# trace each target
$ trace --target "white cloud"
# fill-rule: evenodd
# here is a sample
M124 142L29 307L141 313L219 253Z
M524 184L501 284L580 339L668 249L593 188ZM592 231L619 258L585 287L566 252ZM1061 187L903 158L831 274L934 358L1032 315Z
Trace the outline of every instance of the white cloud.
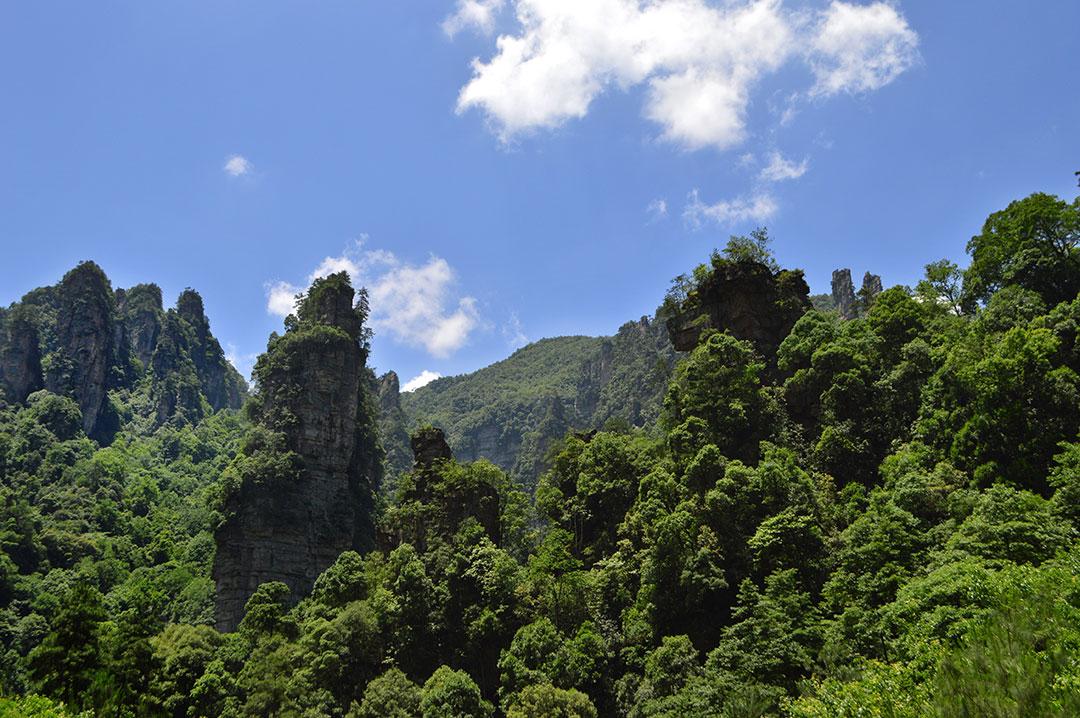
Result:
M401 386L401 391L405 393L414 391L442 377L440 373L427 370L423 370L420 374L406 382Z
M810 94L818 96L830 96L841 92L856 93L876 90L891 82L915 63L918 58L918 36L910 27L904 17L890 4L878 2L868 5L856 5L843 2L833 2L822 15L810 45L810 63L817 81Z
M240 177L248 174L254 169L249 160L239 154L229 156L223 166L223 170L229 175L233 177Z
M799 163L786 159L779 152L773 151L770 156L769 163L759 172L759 179L769 182L775 182L800 178L809 170L809 160L805 158Z
M279 281L266 284L267 310L268 314L284 318L295 311L295 297L302 289L287 282Z
M528 337L524 332L522 324L517 314L513 312L508 321L502 328L502 333L508 344L513 350L524 346L529 343Z
M780 0L728 0L722 3L692 0L513 0L517 23L516 32L498 36L493 57L472 60L473 76L459 93L457 111L482 110L504 143L523 132L555 127L586 115L593 100L607 90L646 86L645 116L659 125L662 137L687 149L733 147L747 138L746 115L757 82L795 57L810 64L818 81L815 94L877 89L909 67L918 38L895 9L881 2L863 7L835 1L812 22L805 13L785 11ZM460 0L457 13L482 29L493 28L487 0Z
M773 216L779 207L770 195L762 193L751 196L719 201L713 204L707 204L701 201L698 190L694 189L690 194L683 215L687 224L696 229L701 228L705 223L710 222L725 226L748 222L761 222Z
M658 198L650 202L646 208L646 212L649 214L651 222L657 222L667 217L668 213L668 204L665 198Z
M458 0L455 12L443 21L442 28L446 35L452 38L464 29L472 27L486 35L490 35L494 31L495 17L505 4L505 0Z
M308 282L341 271L347 271L355 287L366 287L371 308L369 324L379 334L387 335L404 344L422 348L434 357L445 358L464 346L471 334L481 323L476 300L469 296L459 296L455 291L456 275L446 260L433 255L423 264L406 263L387 250L365 250L361 240L340 256L324 258L307 277ZM294 295L302 289L287 282L277 282L267 286L268 312L283 317L294 311Z

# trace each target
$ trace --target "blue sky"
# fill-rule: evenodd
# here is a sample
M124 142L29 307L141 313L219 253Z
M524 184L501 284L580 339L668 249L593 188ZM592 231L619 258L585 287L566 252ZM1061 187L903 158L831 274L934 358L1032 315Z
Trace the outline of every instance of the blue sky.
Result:
M814 291L826 291L834 267L881 273L887 285L916 282L925 263L945 256L962 261L964 244L989 213L1035 190L1075 197L1074 171L1080 168L1079 3L1074 1L865 3L675 0L446 0L299 2L8 2L0 2L0 297L5 305L35 286L53 283L80 259L97 260L118 287L153 280L173 299L187 285L203 293L215 333L246 366L281 320L271 311L320 269L347 268L372 289L376 332L373 363L409 379L425 371L452 374L488 365L527 340L563 334L604 334L656 308L672 276L692 267L731 234L767 225L781 263L804 268Z

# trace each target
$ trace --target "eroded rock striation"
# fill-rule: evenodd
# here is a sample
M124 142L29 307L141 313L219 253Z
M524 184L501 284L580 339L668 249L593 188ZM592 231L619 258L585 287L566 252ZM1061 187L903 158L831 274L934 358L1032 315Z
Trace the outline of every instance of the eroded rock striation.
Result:
M34 323L18 308L4 316L0 328L0 387L11 401L24 402L30 394L43 387L43 381L39 335Z
M101 269L92 262L83 262L64 276L58 288L58 311L56 325L56 351L51 355L46 376L46 387L51 393L70 396L76 400L82 413L83 429L87 435L100 441L108 440L116 422L107 403L107 391L114 386L110 372L115 360L114 331L114 296L109 280Z
M354 290L343 272L315 282L282 336L273 335L255 367L259 392L252 400L251 413L255 424L242 453L225 474L229 485L222 506L224 518L216 534L217 550L213 571L217 587L217 623L219 630L234 631L242 617L246 601L260 584L277 580L288 585L292 602L308 594L319 574L345 550L366 550L374 544L373 492L378 482L382 456L375 438L375 407L370 392L372 377L366 366L367 346L363 304L354 304Z
M831 289L834 306L842 319L855 319L858 315L858 304L850 269L845 268L832 271Z
M750 341L759 353L771 363L780 344L800 317L810 308L809 288L800 270L774 270L759 261L715 261L710 272L690 293L666 324L673 344L678 351L690 351L696 346L703 332L709 329L729 332L738 339Z

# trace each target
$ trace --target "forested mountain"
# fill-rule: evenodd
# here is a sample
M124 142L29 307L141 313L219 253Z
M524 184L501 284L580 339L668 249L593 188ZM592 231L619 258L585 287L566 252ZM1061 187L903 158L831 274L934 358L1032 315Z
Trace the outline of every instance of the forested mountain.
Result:
M401 395L399 402L407 432L430 424L443 429L456 456L467 462L485 458L509 473L516 482L532 491L552 444L573 430L582 432L601 428L613 421L636 427L653 426L660 413L662 398L677 357L665 327L665 317L660 311L655 315L624 324L613 337L562 337L539 340L520 349L507 359L470 374L439 379L415 391ZM407 463L391 467L398 473L409 468ZM394 401L389 399L388 411L394 411ZM388 453L396 450L387 440ZM403 432L397 432L399 446Z
M530 345L497 366L399 398L395 377L375 378L367 368L366 302L343 273L315 283L257 362L254 394L239 414L212 369L220 352L190 301L163 314L153 292L114 293L95 265L81 264L56 287L35 291L2 314L4 403L0 408L0 682L0 715L460 717L846 716L1080 716L1080 202L1035 193L993 214L968 244L969 267L933 261L916 287L867 288L845 309L814 309L802 272L777 267L764 232L737 238L673 284L657 320L625 328L612 340L568 338ZM532 496L501 466L474 458L484 431L500 440L523 426L510 469L522 476L527 434L560 411L567 428L600 428L553 438ZM405 464L403 423L422 425L409 438L410 467L376 500L381 464ZM625 332L624 382L614 355ZM656 390L630 380L664 374Z

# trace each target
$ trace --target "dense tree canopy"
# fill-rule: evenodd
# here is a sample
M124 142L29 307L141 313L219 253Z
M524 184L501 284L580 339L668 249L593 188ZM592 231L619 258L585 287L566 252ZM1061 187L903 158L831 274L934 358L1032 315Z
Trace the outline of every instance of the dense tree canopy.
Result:
M808 309L772 355L712 327L679 360L650 420L579 428L548 444L534 493L488 460L460 462L441 451L420 457L377 508L377 548L342 553L296 606L283 583L265 582L251 596L235 634L213 629L212 535L223 495L247 479L294 482L298 467L273 427L251 426L271 397L298 333L316 331L303 310L257 365L257 392L245 414L211 406L153 421L148 389L169 374L146 375L143 389L112 390L110 401L120 420L112 442L87 435L79 398L56 385L0 407L0 715L247 716L591 718L597 716L1072 716L1080 713L1080 316L1077 203L1036 194L995 213L969 245L970 267L934 261L915 290L895 286L876 295L858 318L843 321L834 311ZM774 264L764 232L733 240L720 260ZM47 293L26 298L19 313L56 311ZM684 301L715 267L704 265L681 285ZM203 387L180 351L177 376ZM443 435L427 426L417 446ZM678 292L666 310L679 312Z

